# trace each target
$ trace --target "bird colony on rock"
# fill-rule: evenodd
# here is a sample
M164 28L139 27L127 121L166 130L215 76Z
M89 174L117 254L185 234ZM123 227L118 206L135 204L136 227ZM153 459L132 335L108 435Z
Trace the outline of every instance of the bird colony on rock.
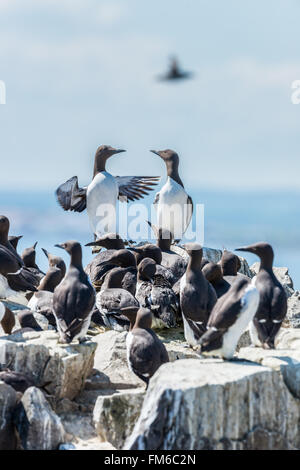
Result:
M56 192L57 200L64 210L81 212L86 208L95 239L85 245L100 250L84 269L82 263L82 246L76 241L67 241L54 246L66 251L71 256L68 270L62 258L43 249L49 263L48 271L44 274L37 265L35 259L37 242L20 256L17 251L19 236L9 236L9 219L0 215L0 322L5 333L10 335L15 325L15 315L4 302L8 300L27 306L17 317L21 329L40 331L41 328L34 316L35 311L47 318L50 326L58 331L60 343L84 342L91 323L105 328L128 332L126 341L128 368L148 385L149 380L160 366L169 360L166 348L153 330L173 327L182 324L187 345L197 349L200 354L231 359L234 355L239 338L249 325L252 345L274 349L274 342L287 311L287 301L284 289L273 273L273 249L269 244L261 242L237 249L255 254L260 258L260 270L253 280L238 272L241 266L239 257L224 249L220 263L213 263L203 258L202 247L196 243L188 243L182 246L188 255L185 259L173 250L174 245L182 238L190 223L193 211L193 202L185 190L179 174L179 156L172 150L154 151L166 164L167 180L153 201L157 210L157 226L148 221L156 237L156 245L147 242L138 246L121 238L115 231L117 199L137 200L144 197L157 183L160 177L148 176L113 177L106 169L106 162L111 156L125 151L103 145L96 150L93 179L87 187L79 188L76 175L58 187ZM26 385L26 378L6 369L0 373L19 390ZM104 231L99 220L99 208L107 204L112 207L108 230ZM178 216L171 220L165 216L165 211L175 203L179 209Z

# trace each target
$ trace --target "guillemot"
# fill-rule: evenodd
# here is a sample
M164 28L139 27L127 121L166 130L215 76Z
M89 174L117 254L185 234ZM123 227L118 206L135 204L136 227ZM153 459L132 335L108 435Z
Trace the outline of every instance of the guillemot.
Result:
M152 188L159 181L160 177L142 176L133 176L115 177L106 171L106 161L112 156L126 150L116 149L106 145L102 145L96 151L94 163L94 170L92 182L86 187L82 188L78 188L78 179L76 175L66 182L59 186L56 192L57 199L62 208L66 210L81 212L87 209L89 219L92 232L98 236L108 232L116 232L116 209L117 199L129 201L133 201L143 198Z
M137 282L136 297L141 307L146 307L150 309L153 316L152 320L154 329L166 328L176 327L176 318L179 314L179 307L178 300L170 284L164 277L156 273L156 266L155 261L150 258L145 258L138 264L138 273Z
M21 257L27 269L30 271L40 280L45 276L45 273L40 270L36 263L36 247L38 242L36 242L33 246L25 249L22 254Z
M276 277L273 271L273 264L274 254L272 246L265 242L259 242L255 244L239 248L236 250L254 253L260 258L260 266L258 274L253 278L256 287L260 295L260 302L255 316L250 325L250 334L251 340L254 345L269 349L275 348L275 339L279 331L287 312L287 297L284 289L282 285Z
M129 322L117 313L121 309L127 307L138 307L139 304L136 298L127 290L122 288L122 281L127 271L126 268L115 267L107 273L101 290L96 296L96 305L106 327L119 331L129 330Z
M169 361L168 353L164 345L151 328L152 322L152 314L149 309L136 307L136 308L121 309L121 313L129 319L130 323L130 330L126 337L127 361L129 369L143 381L145 382L147 390L150 379L161 365Z
M182 238L190 223L193 211L193 203L191 198L186 192L183 184L178 172L179 162L179 156L175 151L168 149L160 151L151 150L151 152L163 159L166 165L167 173L167 180L165 184L155 196L154 205L157 211L158 227L167 230L172 234L172 238L178 241Z
M48 252L46 249L42 248L42 250L47 258L48 259L49 267L50 268L54 267L59 269L61 272L61 279L59 280L62 280L66 273L66 265L63 259L60 257L56 255L54 255Z
M9 236L8 239L10 243L17 252L17 248L19 240L24 236L21 235L19 236Z
M215 290L218 298L219 298L225 294L230 288L230 283L226 281L227 280L223 278L222 270L221 266L216 263L211 262L207 263L203 266L202 271L208 281L211 283Z
M54 246L66 250L71 257L69 268L65 276L59 285L55 288L53 296L53 312L56 319L57 326L60 337L60 341L64 343L69 343L76 339L80 342L85 341L85 336L88 330L95 302L95 291L82 267L82 249L80 244L75 241L70 241Z
M202 354L216 356L220 356L225 359L231 359L234 355L239 338L252 320L257 310L259 303L259 293L253 281L238 277L227 292L223 296L219 298L212 311L207 324L207 330L200 339L200 350Z
M202 247L196 243L189 243L184 245L189 256L189 260L186 272L181 279L180 288L180 305L183 319L185 339L190 346L197 346L201 337L205 332L209 316L217 300L217 296L215 290L205 277L201 269L202 252Z
M223 277L224 280L231 284L235 281L237 277L249 279L248 277L241 273L239 273L239 271L241 267L241 262L239 257L233 253L225 249L224 249L220 260L218 264L221 266Z
M175 57L172 57L170 63L169 69L167 73L158 77L159 82L160 81L175 81L192 78L193 74L193 73L189 71L185 71L180 68L178 61Z
M56 267L50 267L44 277L41 281L38 287L38 291L34 293L32 297L28 303L28 308L44 316L48 321L51 326L57 327L55 318L53 312L53 297L54 289L58 286L62 279L62 273L60 269Z
M169 270L173 273L175 280L174 284L182 277L186 270L187 265L187 261L181 256L172 250L171 243L172 245L172 234L167 230L160 228L156 227L155 225L148 221L149 226L151 227L154 233L157 240L157 246L160 248L162 256L161 265Z

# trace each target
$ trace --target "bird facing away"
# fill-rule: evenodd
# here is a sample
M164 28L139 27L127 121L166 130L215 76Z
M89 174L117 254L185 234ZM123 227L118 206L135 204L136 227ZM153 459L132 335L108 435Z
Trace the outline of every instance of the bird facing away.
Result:
M179 307L177 298L171 287L170 283L159 274L156 274L156 264L154 260L150 258L145 258L138 264L138 272L136 297L141 307L146 307L150 309L153 315L152 319L153 327L158 329L176 327L176 317L179 313Z
M202 252L202 247L196 243L189 243L184 246L189 256L189 260L186 272L181 279L180 288L180 303L184 326L184 333L187 343L191 346L197 346L201 337L205 332L209 316L217 300L217 296L215 290L205 277L201 269Z
M122 288L122 282L124 277L127 272L126 268L115 267L107 273L101 290L96 297L96 305L106 327L119 331L128 330L129 326L128 320L117 313L120 309L127 307L138 307L139 304L136 298L127 290Z
M250 334L251 340L254 345L269 349L275 348L275 338L279 331L287 312L287 298L283 287L276 277L273 271L273 267L274 253L272 247L267 243L263 242L259 242L252 245L239 248L236 250L254 253L260 258L260 266L258 274L253 278L260 297L259 305L255 316L250 325Z
M160 81L178 81L180 80L192 78L193 74L192 72L187 71L183 71L180 67L178 61L175 57L172 57L170 62L170 66L168 71L167 73L163 75L158 77L159 82Z
M8 240L9 224L9 220L4 216L0 216L0 298L8 299L12 301L26 305L28 301L25 296L26 292L30 291L34 292L39 282L38 278L26 268L23 261Z
M187 265L187 261L181 256L172 250L171 246L172 240L172 234L167 230L159 228L152 224L148 220L148 223L152 229L154 233L157 240L157 246L161 249L162 257L161 265L169 270L173 273L176 282L183 276L186 270Z
M169 362L169 359L167 351L164 345L151 328L152 320L152 315L149 309L136 307L134 308L121 309L121 313L129 319L130 323L130 330L126 337L127 359L129 369L143 381L146 383L146 389L148 388L149 380L163 363Z
M55 246L67 251L71 258L69 268L64 278L61 282L55 289L53 296L53 312L55 316L60 337L60 341L64 343L69 343L76 339L80 342L85 341L85 336L89 327L92 314L95 303L95 291L82 267L82 249L80 244L75 241L69 241Z
M97 150L95 155L93 179L87 187L79 188L77 175L73 177L66 182L59 186L56 192L57 199L62 208L66 210L81 212L85 209L87 209L91 230L99 237L108 232L116 232L116 209L117 199L129 201L133 201L143 198L159 181L160 177L142 176L133 176L115 177L106 171L106 163L108 159L114 155L125 151L126 150L116 149L106 145L102 145Z
M189 226L192 217L193 209L193 203L191 198L186 192L178 171L179 163L179 156L175 151L168 149L159 151L151 150L151 152L157 155L165 162L167 171L167 180L165 184L155 196L154 205L157 211L157 224L159 228L169 231L172 235L173 240L180 241Z
M235 281L227 292L223 296L219 298L212 311L207 324L207 330L200 339L200 350L203 355L220 356L225 359L231 359L235 353L236 347L240 337L255 315L259 302L259 293L255 286L253 281L237 277Z
M210 262L208 263L207 263L203 266L202 271L207 280L211 283L215 290L218 298L219 298L227 292L230 288L231 284L226 281L223 277L222 270L221 266L216 263Z
M224 280L230 284L231 284L235 281L237 276L240 277L244 278L249 279L248 277L243 274L238 272L241 267L241 262L239 257L233 253L225 249L224 249L222 253L222 256L218 264L221 266L223 277Z

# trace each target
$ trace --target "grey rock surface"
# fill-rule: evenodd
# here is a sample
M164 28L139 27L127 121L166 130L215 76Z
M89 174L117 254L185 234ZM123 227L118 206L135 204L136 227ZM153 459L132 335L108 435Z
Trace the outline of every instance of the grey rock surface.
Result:
M299 425L300 413L299 400L292 395L286 385L280 372L269 367L265 367L256 363L241 360L227 361L208 359L204 360L186 359L162 365L151 380L140 415L132 434L125 443L124 449L173 450L230 449L300 449Z
M126 439L131 433L138 418L141 410L145 394L144 390L142 388L133 390L123 391L104 396L98 396L93 413L93 420L96 432L101 442L110 442L116 449L121 449Z
M45 386L45 390L56 399L65 398L73 399L84 387L85 379L92 372L96 344L90 341L81 344L73 343L66 345L58 344L58 333L50 331L17 333L0 338L0 364L15 371L23 373L33 380L34 384L38 386Z
M53 411L47 401L42 391L35 387L31 387L26 390L16 411L15 416L15 422L22 446L24 450L55 450L65 439L65 431L60 419Z
M0 450L15 450L17 446L17 441L13 421L13 413L18 401L18 396L14 389L10 386L6 384L2 381L0 381Z

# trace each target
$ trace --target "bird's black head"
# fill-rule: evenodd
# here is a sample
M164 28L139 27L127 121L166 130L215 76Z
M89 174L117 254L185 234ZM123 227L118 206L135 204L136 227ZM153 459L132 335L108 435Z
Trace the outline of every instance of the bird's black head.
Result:
M6 236L7 238L8 234L10 225L9 219L7 217L2 215L1 217L0 215L0 234Z
M50 269L52 267L56 267L60 269L62 274L62 276L63 278L66 272L66 266L64 260L60 257L52 254L47 251L46 249L42 248L42 250L46 256L48 260Z
M179 158L178 154L174 151L170 149L165 149L167 150L162 150L158 151L154 150L149 150L153 153L157 155L165 161L165 163L171 163L171 161L173 165L179 165Z
M274 254L273 249L271 245L265 242L260 242L247 246L237 248L236 251L241 251L250 252L255 254L260 258L262 267L263 266L269 267L273 265Z
M26 267L35 267L36 251L35 249L37 245L37 241L33 246L25 249L22 254L22 258Z
M150 258L145 258L139 263L138 268L138 273L139 277L141 280L150 281L153 279L156 272L156 264L154 260Z
M212 283L220 282L222 279L222 270L220 265L215 263L210 262L208 263L207 263L203 266L202 271L207 280Z
M108 233L92 242L87 243L85 246L97 246L102 247L108 249L121 249L125 248L125 246L123 240L120 236L119 234L113 233Z
M107 145L101 145L96 151L95 157L94 168L94 176L98 173L104 171L105 171L105 165L107 160L112 156L119 153L125 152L125 150L121 149L117 149Z
M224 248L221 259L219 263L222 269L223 275L226 276L224 275L236 276L241 266L241 262L238 256L231 252L225 249Z
M76 241L69 241L59 244L57 244L54 246L65 250L68 254L72 256L75 255L81 255L82 253L82 251L80 243Z

